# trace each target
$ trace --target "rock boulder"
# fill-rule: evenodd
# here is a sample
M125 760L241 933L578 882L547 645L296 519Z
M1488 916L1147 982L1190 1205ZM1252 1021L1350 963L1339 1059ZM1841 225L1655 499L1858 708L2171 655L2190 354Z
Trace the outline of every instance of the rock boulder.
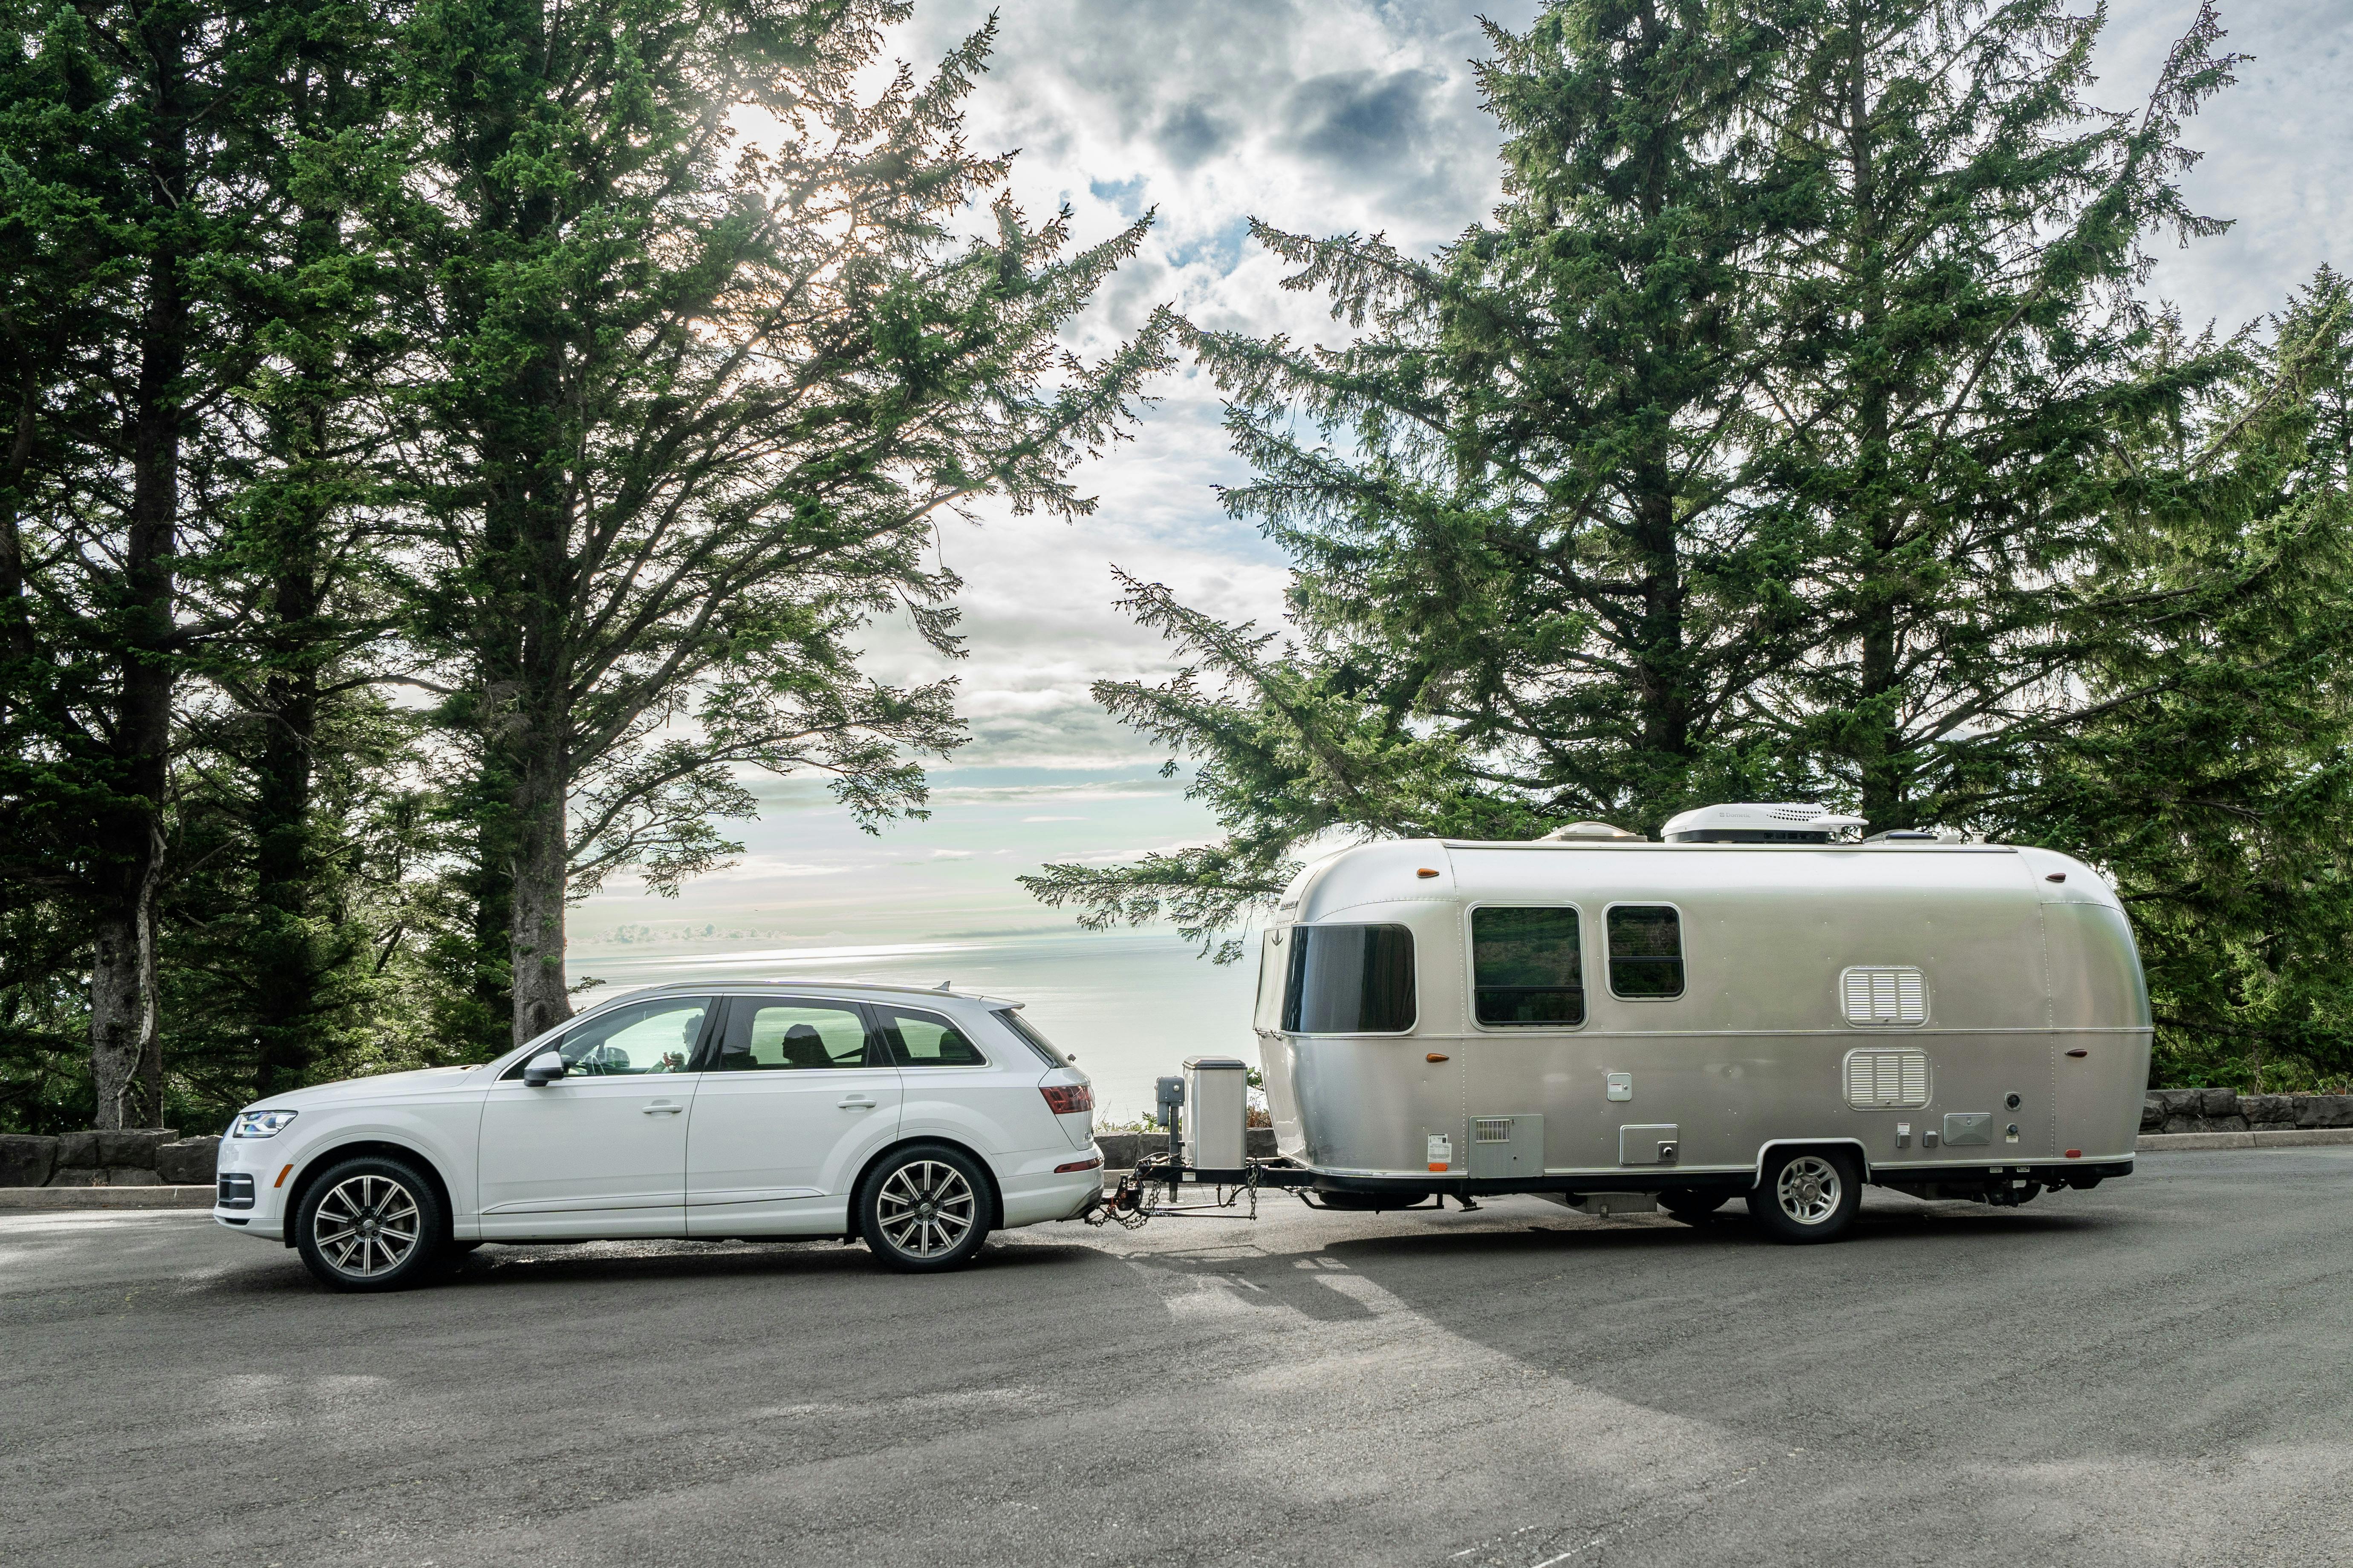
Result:
M0 1135L0 1186L36 1187L47 1184L55 1167L58 1138L24 1134Z
M216 1136L186 1139L160 1145L155 1153L155 1172L163 1184L210 1185L216 1182L219 1138Z

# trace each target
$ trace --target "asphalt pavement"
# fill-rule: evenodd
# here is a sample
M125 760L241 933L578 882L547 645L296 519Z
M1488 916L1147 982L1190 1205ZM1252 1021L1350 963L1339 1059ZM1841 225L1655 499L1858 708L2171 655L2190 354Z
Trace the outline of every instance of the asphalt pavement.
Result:
M1872 1194L1853 1241L1806 1248L1764 1243L1734 1205L1697 1229L1658 1215L1595 1221L1535 1199L1492 1200L1477 1214L1333 1215L1270 1196L1259 1222L1163 1219L1134 1234L1057 1224L1001 1237L969 1272L902 1279L841 1245L607 1244L481 1249L450 1284L398 1296L334 1297L313 1286L294 1255L180 1212L0 1215L0 1562L37 1564L1406 1564L1469 1568L1660 1563L2341 1564L2353 1560L2353 1147L2149 1155L2135 1177L2009 1211Z

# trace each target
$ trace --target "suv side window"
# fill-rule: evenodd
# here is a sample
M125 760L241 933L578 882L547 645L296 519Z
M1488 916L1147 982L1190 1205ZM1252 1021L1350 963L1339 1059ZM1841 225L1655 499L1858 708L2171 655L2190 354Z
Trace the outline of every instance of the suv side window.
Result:
M884 1005L876 1008L893 1064L902 1068L987 1066L987 1059L953 1022L937 1015Z
M715 1067L722 1071L825 1070L881 1065L871 1043L863 1015L855 1004L816 999L751 997L732 998Z
M712 1004L709 997L670 996L620 1005L585 1018L551 1046L565 1058L568 1076L632 1076L688 1071ZM503 1072L501 1081L520 1080L528 1060L541 1053L535 1050Z

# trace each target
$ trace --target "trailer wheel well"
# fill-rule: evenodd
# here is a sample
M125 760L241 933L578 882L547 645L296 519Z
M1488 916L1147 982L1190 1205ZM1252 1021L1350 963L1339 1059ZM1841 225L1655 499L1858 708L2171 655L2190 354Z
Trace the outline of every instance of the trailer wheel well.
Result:
M431 1159L410 1146L385 1141L358 1141L333 1146L312 1156L288 1182L288 1197L281 1226L283 1245L290 1248L297 1246L294 1219L311 1185L334 1163L353 1157L375 1156L395 1159L416 1168L433 1185L446 1220L454 1226L455 1215L448 1186Z
M1768 1140L1759 1147L1752 1171L1750 1186L1754 1188L1762 1179L1764 1164L1772 1151L1778 1148L1806 1147L1848 1149L1853 1152L1861 1165L1863 1184L1872 1185L1874 1181L1869 1152L1859 1139L1841 1137L1799 1138Z
M877 1152L865 1162L849 1185L844 1242L862 1240L859 1197L869 1176L887 1158L908 1148L923 1144L934 1144L951 1148L973 1160L982 1172L987 1183L990 1211L988 1231L1002 1229L1004 1210L997 1176L988 1160L977 1151L954 1138L938 1134L928 1134L899 1139Z

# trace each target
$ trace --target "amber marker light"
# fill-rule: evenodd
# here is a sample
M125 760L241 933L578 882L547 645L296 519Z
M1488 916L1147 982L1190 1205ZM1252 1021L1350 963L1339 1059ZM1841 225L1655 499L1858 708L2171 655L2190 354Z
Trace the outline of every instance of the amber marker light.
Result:
M1440 1053L1427 1053L1426 1061L1432 1063L1442 1063L1451 1059L1448 1055Z
M1416 874L1419 879L1434 879L1440 875L1438 869L1427 868L1419 868Z
M273 1184L273 1188L281 1187L293 1168L290 1163L283 1167L279 1176Z

